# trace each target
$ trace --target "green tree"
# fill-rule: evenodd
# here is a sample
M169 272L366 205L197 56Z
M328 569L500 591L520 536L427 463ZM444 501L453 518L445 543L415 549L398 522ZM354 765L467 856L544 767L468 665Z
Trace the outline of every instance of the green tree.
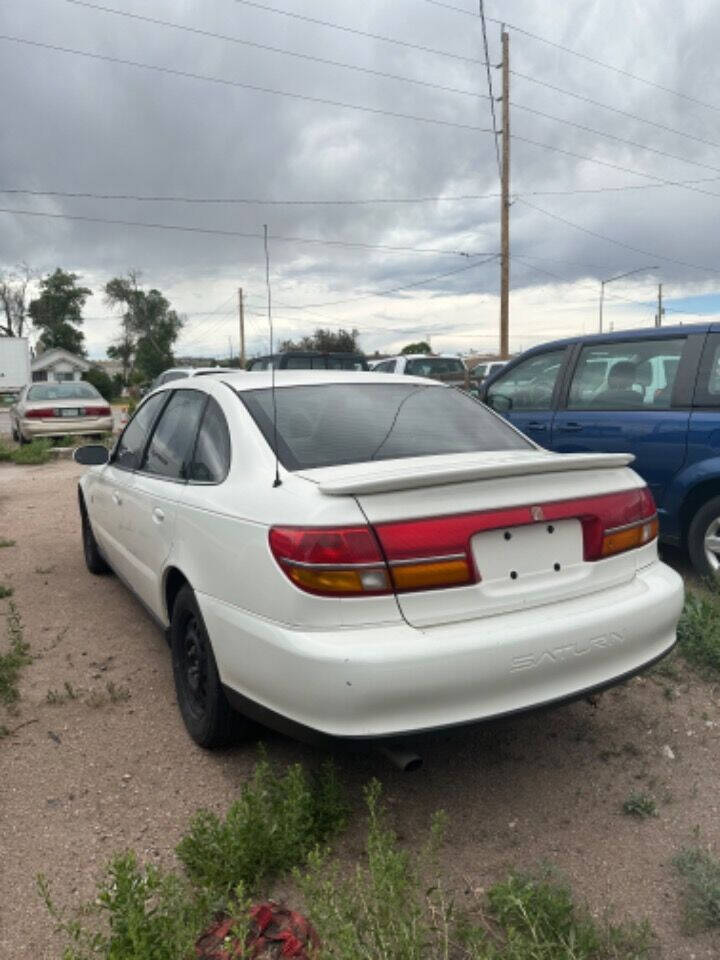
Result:
M83 379L92 384L107 401L111 401L116 394L115 386L110 376L103 370L99 367L93 365L84 375Z
M360 332L356 329L349 331L342 328L335 331L329 329L317 328L312 335L302 337L299 341L286 340L282 343L280 348L283 352L295 350L327 352L358 353L359 349L357 342Z
M42 332L38 341L44 349L60 348L79 355L85 355L84 335L79 328L83 323L82 309L87 299L92 293L90 289L78 285L79 275L58 269L40 281L40 295L28 305L28 313L35 327Z
M406 345L400 352L402 355L411 354L431 354L432 350L430 344L425 341L411 343Z
M151 380L174 363L173 348L184 322L171 307L169 301L156 289L145 290L138 286L138 273L131 272L125 277L117 277L108 282L105 287L106 301L113 306L124 306L121 334L117 341L108 348L108 357L121 359L126 376L132 371L140 374L142 379Z

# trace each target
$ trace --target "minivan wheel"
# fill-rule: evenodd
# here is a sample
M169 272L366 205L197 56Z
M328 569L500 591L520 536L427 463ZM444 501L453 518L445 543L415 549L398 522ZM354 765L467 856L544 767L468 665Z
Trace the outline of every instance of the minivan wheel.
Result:
M223 691L209 637L194 594L190 586L186 584L178 593L173 607L170 630L170 640L175 687L179 708L189 734L198 745L209 748L225 745L249 733L250 724L232 710Z
M102 575L109 572L110 568L100 551L96 540L85 508L81 506L81 515L83 550L87 568L93 575Z
M703 577L716 577L720 575L720 497L714 497L702 506L696 513L692 520L688 530L688 550L693 567Z

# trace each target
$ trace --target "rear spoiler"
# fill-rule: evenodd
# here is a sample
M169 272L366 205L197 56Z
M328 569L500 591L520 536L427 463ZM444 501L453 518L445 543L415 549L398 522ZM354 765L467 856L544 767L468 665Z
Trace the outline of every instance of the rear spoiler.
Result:
M321 493L332 496L373 494L488 479L596 469L622 468L631 464L635 458L632 454L591 454L580 454L530 455L526 458L509 460L504 463L479 461L469 464L424 465L414 473L411 460L403 460L400 466L397 461L385 472L380 475L375 471L369 476L365 474L321 481L318 485ZM367 465L358 464L359 469Z

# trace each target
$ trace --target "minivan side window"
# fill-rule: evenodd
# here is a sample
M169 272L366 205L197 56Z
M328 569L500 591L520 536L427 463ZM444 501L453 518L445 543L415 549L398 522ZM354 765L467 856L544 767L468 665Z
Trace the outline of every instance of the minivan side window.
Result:
M672 393L686 338L649 339L586 345L581 351L570 387L567 409L628 409L668 409L671 405Z
M230 465L230 439L228 427L223 413L218 403L210 396L200 427L195 448L189 468L188 480L205 483L220 483L226 478Z
M129 470L134 470L138 469L148 436L158 413L165 403L168 395L165 391L150 396L137 410L125 429L118 442L112 462L115 466Z
M199 424L205 407L207 395L199 391L185 389L175 391L157 422L141 469L145 472L169 479L178 480L187 480L189 464Z
M720 334L712 333L707 339L700 364L694 400L696 406L720 407Z
M486 400L488 405L502 413L545 410L550 409L555 386L563 361L565 350L561 349L531 356L519 363L498 379L489 387Z

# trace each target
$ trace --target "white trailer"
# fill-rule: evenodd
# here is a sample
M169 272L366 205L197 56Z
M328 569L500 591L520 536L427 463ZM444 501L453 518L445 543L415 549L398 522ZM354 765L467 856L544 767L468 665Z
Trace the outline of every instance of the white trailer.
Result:
M27 338L21 337L0 337L0 394L15 394L31 381L31 367L29 342Z

